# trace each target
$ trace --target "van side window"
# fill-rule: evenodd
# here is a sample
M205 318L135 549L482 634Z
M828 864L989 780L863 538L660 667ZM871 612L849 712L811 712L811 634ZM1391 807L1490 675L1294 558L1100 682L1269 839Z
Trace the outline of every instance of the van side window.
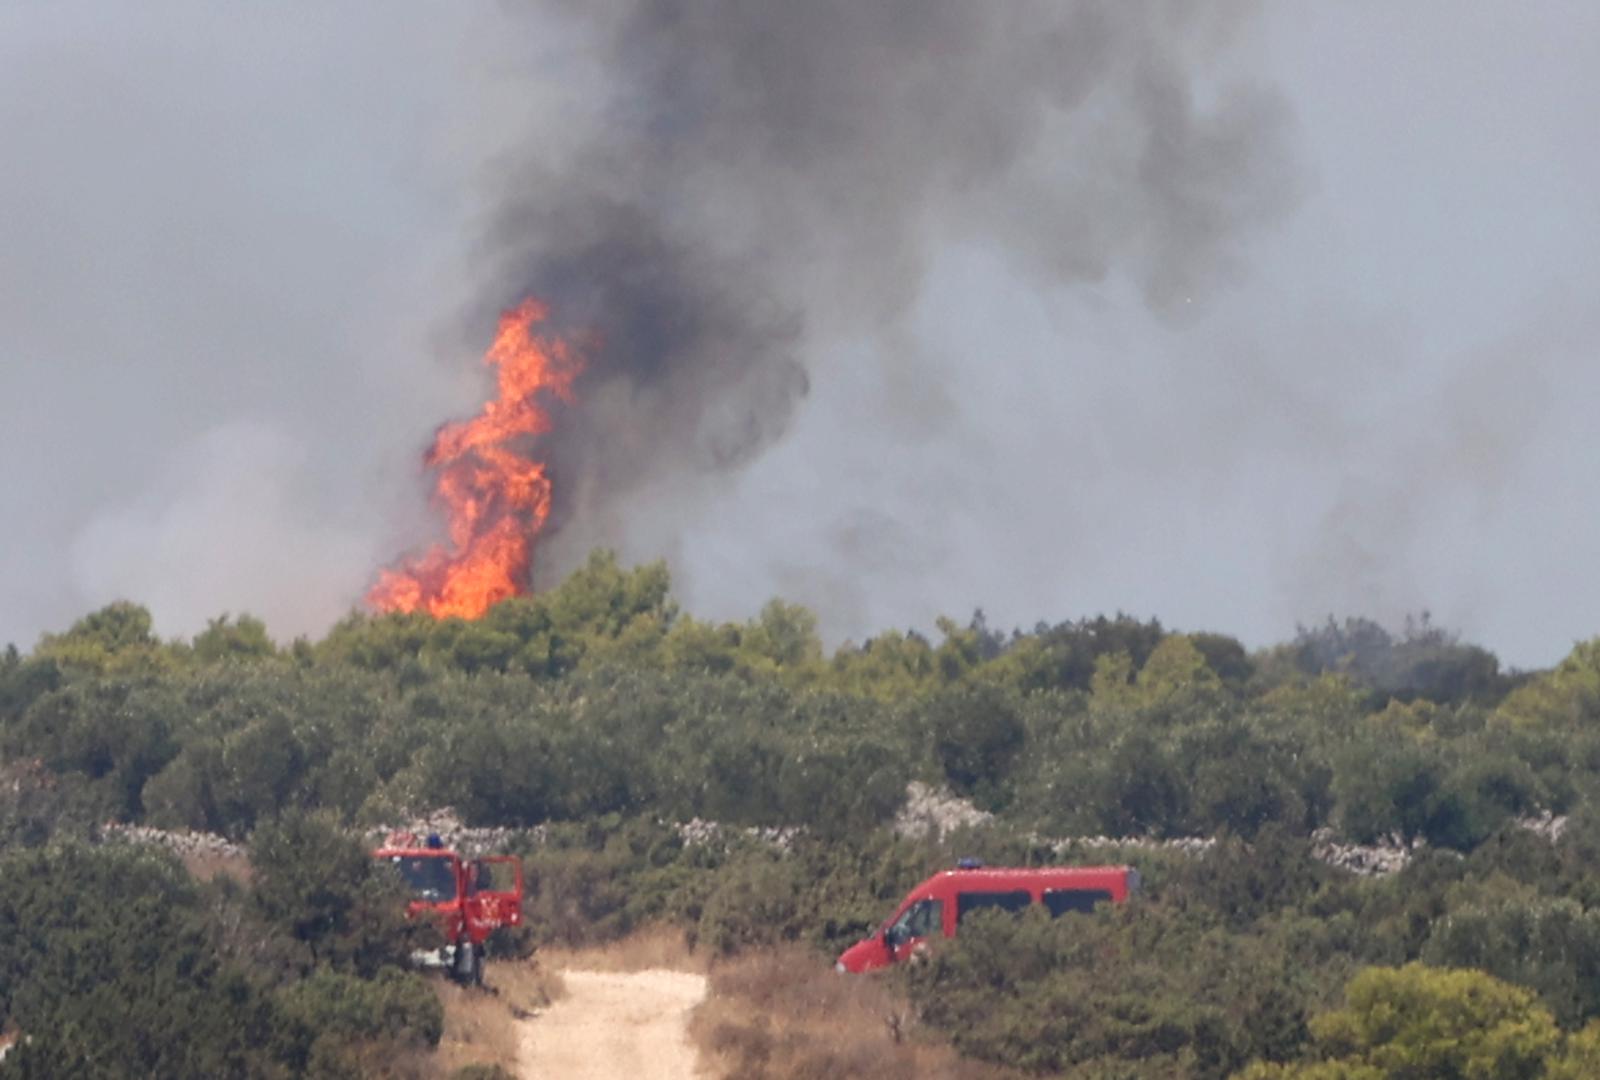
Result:
M994 892L962 892L957 894L957 922L961 922L973 911L978 910L996 908L1011 912L1018 912L1026 908L1031 902L1031 894L1026 890Z
M897 945L913 939L940 935L943 931L943 905L940 899L924 899L911 905L890 928L888 936L891 944Z
M1093 910L1097 903L1111 901L1112 895L1108 890L1075 889L1047 890L1043 895L1044 902L1052 917L1057 917L1067 912L1088 912Z

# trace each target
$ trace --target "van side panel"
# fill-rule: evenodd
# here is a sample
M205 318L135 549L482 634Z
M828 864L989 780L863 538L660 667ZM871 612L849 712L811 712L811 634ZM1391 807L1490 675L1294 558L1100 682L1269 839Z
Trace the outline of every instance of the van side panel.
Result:
M914 904L924 900L941 900L941 936L948 938L956 936L963 911L984 907L1020 910L1034 903L1045 904L1053 916L1070 911L1091 910L1101 902L1123 903L1137 887L1138 871L1126 866L1054 867L951 869L933 875L911 890L873 937L847 951L853 970L883 966L883 961L864 961L854 954L871 942L876 942Z

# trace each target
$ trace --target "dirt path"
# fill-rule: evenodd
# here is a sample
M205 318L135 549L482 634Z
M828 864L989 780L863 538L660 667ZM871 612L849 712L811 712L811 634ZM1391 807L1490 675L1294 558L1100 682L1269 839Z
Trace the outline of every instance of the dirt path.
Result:
M696 1053L686 1034L689 1011L705 996L706 981L703 975L667 970L612 972L563 970L566 995L539 1016L523 1023L520 1048L521 1076L528 1078L558 1078L570 1080L692 1080L696 1075Z

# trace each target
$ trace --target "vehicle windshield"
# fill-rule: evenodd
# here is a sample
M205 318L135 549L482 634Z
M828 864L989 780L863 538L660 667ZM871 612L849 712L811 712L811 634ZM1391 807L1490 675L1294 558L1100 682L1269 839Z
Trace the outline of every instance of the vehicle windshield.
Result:
M394 856L391 861L398 869L415 899L436 902L455 898L457 889L455 876L449 858L442 856Z
M898 945L915 938L922 938L938 934L942 929L942 900L923 899L908 907L889 929L887 934L890 945Z

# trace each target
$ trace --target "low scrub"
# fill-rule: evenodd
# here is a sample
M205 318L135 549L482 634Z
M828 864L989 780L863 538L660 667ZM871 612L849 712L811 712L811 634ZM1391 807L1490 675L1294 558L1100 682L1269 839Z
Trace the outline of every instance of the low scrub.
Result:
M553 969L572 968L588 971L619 972L637 972L651 970L704 972L708 963L704 952L696 953L685 930L666 924L655 924L639 930L625 937L601 944L577 949L555 947L544 950L540 954L544 964Z
M914 1080L1000 1080L1020 1074L961 1059L948 1044L921 1027L905 997L890 980L844 976L834 972L813 953L794 947L748 952L713 968L707 1000L696 1009L690 1029L708 1064L725 1076L763 1080Z

